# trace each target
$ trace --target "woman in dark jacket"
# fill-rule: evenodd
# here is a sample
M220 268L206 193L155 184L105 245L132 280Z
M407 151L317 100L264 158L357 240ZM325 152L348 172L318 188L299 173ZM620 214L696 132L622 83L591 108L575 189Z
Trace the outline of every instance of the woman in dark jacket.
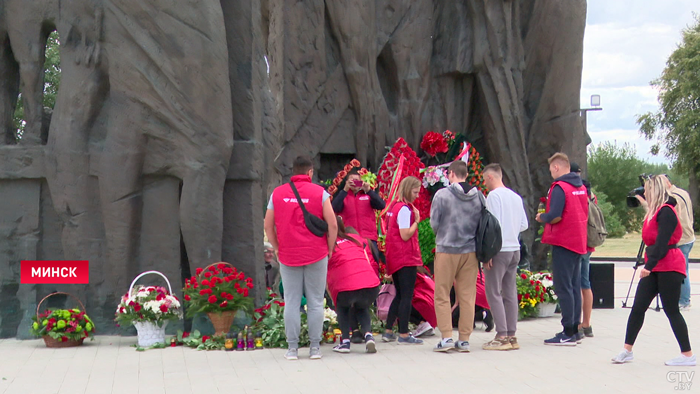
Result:
M681 355L664 363L670 366L696 366L696 359L691 350L687 326L678 306L680 297L681 285L687 275L684 256L676 246L682 235L682 231L675 208L676 202L669 194L663 176L653 176L645 182L645 199L639 198L647 210L642 229L642 237L646 247L645 264L641 271L633 307L628 320L624 349L612 359L613 363L624 363L633 360L632 348L643 323L645 313L654 298L659 294L665 312L681 350Z

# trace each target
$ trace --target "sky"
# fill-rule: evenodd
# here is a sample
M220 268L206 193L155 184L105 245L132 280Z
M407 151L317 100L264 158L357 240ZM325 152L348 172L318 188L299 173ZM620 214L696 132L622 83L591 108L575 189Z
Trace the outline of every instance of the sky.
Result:
M588 111L588 131L594 144L609 140L620 145L626 142L635 145L638 157L654 163L671 163L664 155L653 156L648 152L653 142L644 140L635 121L636 115L658 110L657 92L649 83L661 75L668 57L681 41L681 30L694 23L693 12L700 13L700 0L588 0L587 22L584 40L584 55L581 97L581 108L590 108L590 95L600 94L602 111Z

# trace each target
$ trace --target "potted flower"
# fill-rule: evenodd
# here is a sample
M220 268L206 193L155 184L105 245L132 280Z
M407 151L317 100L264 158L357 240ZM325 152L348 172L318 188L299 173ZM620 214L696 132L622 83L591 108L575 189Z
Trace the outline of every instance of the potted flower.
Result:
M548 317L553 316L556 309L557 297L554 291L553 282L551 274L547 272L539 272L531 275L530 280L534 282L535 289L538 293L540 302L537 305L538 313L537 317Z
M239 309L250 314L253 309L253 301L248 292L254 287L252 278L245 276L244 272L238 270L229 263L219 262L204 268L197 268L195 276L185 280L184 297L187 307L187 317L193 317L200 313L206 313L212 322L217 336L224 335L229 331L236 313Z
M177 297L173 295L169 281L162 273L155 271L148 271L139 275L133 280L128 292L123 295L115 313L115 321L122 326L134 325L138 332L138 347L149 347L159 343L165 345L165 329L170 320L182 319L182 307ZM167 281L168 289L158 286L134 286L136 281L147 274L156 274L161 276Z
M556 306L556 301L551 274L544 272L532 273L528 271L522 271L517 280L517 284L519 308L519 318L536 317L548 317L553 316Z
M42 299L37 308L37 312L30 329L30 333L36 336L43 338L47 347L55 348L79 346L83 344L84 339L89 337L94 340L93 336L95 329L94 324L84 311L84 307L82 303L73 296L67 293L57 292L49 295ZM40 314L39 311L43 302L50 297L61 294L75 298L78 302L81 308L67 309L47 310Z

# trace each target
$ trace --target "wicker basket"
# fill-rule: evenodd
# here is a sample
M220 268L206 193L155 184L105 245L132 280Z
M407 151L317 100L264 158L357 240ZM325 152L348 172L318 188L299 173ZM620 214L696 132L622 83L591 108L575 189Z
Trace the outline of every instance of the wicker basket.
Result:
M233 323L234 318L236 314L236 311L224 311L222 312L208 312L207 314L213 326L215 331L214 335L218 336L225 335L229 332ZM230 263L222 262L218 262L205 267L203 270L198 276L198 280L201 281L204 274L208 271L209 267L216 266L220 264L224 264L230 266L228 267L235 268Z
M61 348L82 346L85 338L81 338L77 340L71 340L63 341L59 339L55 339L48 335L41 336L45 343L48 348ZM37 317L37 321L41 321L39 314L40 308L43 302L49 298L53 296L61 294L66 295L73 298L80 306L80 310L84 312L85 308L81 301L76 297L71 294L63 292L55 292L50 294L45 297L38 303L36 313Z
M165 328L167 325L168 321L165 321L160 328L154 322L133 322L133 323L137 330L137 337L138 345L142 347L149 347L157 343L165 343ZM167 283L169 294L173 294L170 282L165 275L158 271L147 271L140 274L132 281L128 291L129 296L133 295L134 286L139 279L144 276L150 274L155 274L161 276L165 281Z

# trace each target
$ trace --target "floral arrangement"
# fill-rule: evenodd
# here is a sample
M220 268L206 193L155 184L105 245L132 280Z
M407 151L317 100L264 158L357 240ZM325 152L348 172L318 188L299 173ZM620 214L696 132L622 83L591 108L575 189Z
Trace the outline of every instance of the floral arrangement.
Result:
M75 341L89 337L94 341L94 333L95 329L94 324L85 312L75 309L60 309L56 310L47 310L37 316L32 317L33 322L30 329L31 334L39 337L48 336L54 339L66 342L70 340Z
M225 350L225 336L216 336L202 335L198 329L190 333L179 330L176 337L176 344L182 345L199 350Z
M140 286L133 289L132 294L125 294L123 295L115 313L115 320L120 326L129 325L135 322L152 322L160 327L165 321L183 318L181 305L177 297L171 294L164 287L148 286Z
M537 305L540 303L552 303L556 302L557 298L554 292L553 284L551 274L543 272L533 273L522 270L516 281L519 306L519 318L537 317Z
M242 310L249 313L253 311L253 300L249 296L249 291L254 287L252 278L245 276L244 272L230 267L222 263L210 266L205 273L202 268L197 268L195 276L185 280L184 297L187 307L187 317L193 317L197 314L202 313L232 311Z
M287 347L286 337L284 323L284 312L285 304L282 298L278 295L270 290L268 290L268 298L266 304L254 311L254 318L256 322L252 328L256 331L262 331L263 346L267 348L283 348ZM337 317L336 313L330 308L326 306L324 301L324 321L323 326L324 332L333 332L333 330L338 328ZM299 338L299 346L302 347L310 345L306 313L301 313L301 328Z
M439 183L444 187L449 186L449 181L447 178L445 169L435 166L431 166L426 168L423 172L423 179L422 184L425 189L429 188Z
M362 181L368 183L371 189L375 188L377 184L377 176L361 166L361 163L357 159L353 159L350 163L346 164L344 168L336 174L336 177L331 181L327 191L333 197L338 191L343 189L345 185L345 179L349 173L354 168L361 168L358 172Z
M402 155L405 161L403 169L399 179L396 180L397 184L406 177L413 176L422 179L420 172L425 166L420 160L415 152L411 149L403 138L399 138L385 157L378 173L379 194L384 200L388 199L393 178L399 164Z
M432 131L428 131L424 136L421 142L420 147L423 151L431 157L435 157L439 153L447 153L449 148L448 142L443 134L437 133Z

